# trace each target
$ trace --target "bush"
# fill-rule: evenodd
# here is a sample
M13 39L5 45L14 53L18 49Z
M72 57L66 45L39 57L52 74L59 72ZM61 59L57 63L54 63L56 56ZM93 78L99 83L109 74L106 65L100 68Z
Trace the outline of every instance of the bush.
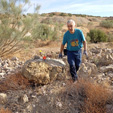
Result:
M111 33L110 33L106 36L108 36L108 40L109 42L113 42L113 34Z
M46 40L56 40L60 37L61 33L59 32L62 26L55 24L57 25L51 26L47 24L45 24L41 23L43 24L38 24L37 27L34 28L32 32L33 41L34 40L39 40L37 39Z
M113 28L113 20L105 20L101 22L100 25L102 27L109 28Z
M44 40L48 39L48 35L50 34L50 27L46 24L41 24L37 25L36 29L35 27L32 33L33 39L37 40L38 39Z
M1 109L0 107L0 113L12 113L12 111L7 108L6 109L2 107Z
M19 4L18 1L19 0L0 0L0 11L1 15L4 15L0 17L1 24L0 25L0 57L3 57L9 54L11 54L18 51L22 47L21 40L25 37L28 32L32 30L35 26L37 22L38 12L39 7L38 5L35 9L35 14L32 14L32 16L30 15L24 16L21 14L26 12L24 11L27 11L26 5L29 6L29 0L20 0Z
M86 36L86 37L87 42L91 42L89 41L91 40L89 36Z
M47 14L46 13L42 13L41 16L47 16Z
M41 22L41 23L46 24L53 24L54 23L52 19L47 17L48 18L43 19Z
M24 77L23 77L21 72L17 72L17 73L9 75L10 76L7 76L5 80L0 80L0 92L4 92L8 90L13 90L26 89L30 84L28 80L29 79L27 79Z
M71 17L73 15L71 13L67 13L69 14L67 15Z
M107 36L103 31L96 29L92 29L94 30L90 30L90 32L86 34L90 37L90 41L95 43L100 42L106 42L107 40Z
M65 87L66 89L61 92L59 97L61 98L61 101L63 105L64 111L63 113L74 113L78 112L83 113L106 113L107 109L106 111L106 106L108 102L111 103L112 103L113 97L113 93L105 87L96 83L94 83L89 79L79 79L79 82L75 84L74 84L67 82L67 85ZM109 113L112 113L113 111L113 110L109 110Z
M56 13L51 13L50 12L49 17L53 17L55 14Z
M60 13L59 16L67 16L67 14L65 13Z

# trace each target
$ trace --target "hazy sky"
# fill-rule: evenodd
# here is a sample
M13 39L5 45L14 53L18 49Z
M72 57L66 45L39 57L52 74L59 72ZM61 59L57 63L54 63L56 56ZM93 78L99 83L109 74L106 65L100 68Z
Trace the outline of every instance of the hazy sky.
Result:
M30 13L33 12L33 6L34 8L35 4L39 4L41 7L39 11L39 13L43 13L56 12L63 12L75 14L85 14L97 16L113 16L113 0L30 0L30 2L34 5L30 8L29 8L28 12Z

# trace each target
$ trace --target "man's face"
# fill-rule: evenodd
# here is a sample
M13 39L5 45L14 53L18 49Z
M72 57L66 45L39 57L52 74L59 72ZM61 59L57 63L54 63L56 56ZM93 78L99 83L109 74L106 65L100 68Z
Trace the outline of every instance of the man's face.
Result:
M74 33L75 29L74 30L75 26L75 24L74 26L72 22L70 23L68 23L67 26L70 33Z

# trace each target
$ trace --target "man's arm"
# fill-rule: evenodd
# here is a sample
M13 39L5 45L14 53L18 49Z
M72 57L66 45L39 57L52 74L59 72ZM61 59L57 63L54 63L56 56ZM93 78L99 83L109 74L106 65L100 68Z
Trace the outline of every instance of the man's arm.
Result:
M84 41L83 42L84 50L87 51L87 44L86 40Z
M88 57L87 48L87 44L86 40L84 41L83 42L84 50L83 54L87 55L85 56Z
M59 58L62 58L62 51L64 50L64 46L65 45L61 44L59 56Z
M60 54L62 54L62 52L64 49L64 45L62 43L60 49Z

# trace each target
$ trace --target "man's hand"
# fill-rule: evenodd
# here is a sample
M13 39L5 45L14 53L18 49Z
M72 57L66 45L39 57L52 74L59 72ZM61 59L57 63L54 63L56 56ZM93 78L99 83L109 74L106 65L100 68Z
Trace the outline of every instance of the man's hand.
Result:
M85 57L88 57L88 54L86 50L84 50L83 54L87 56Z
M59 55L59 58L62 58L63 57L61 52Z

